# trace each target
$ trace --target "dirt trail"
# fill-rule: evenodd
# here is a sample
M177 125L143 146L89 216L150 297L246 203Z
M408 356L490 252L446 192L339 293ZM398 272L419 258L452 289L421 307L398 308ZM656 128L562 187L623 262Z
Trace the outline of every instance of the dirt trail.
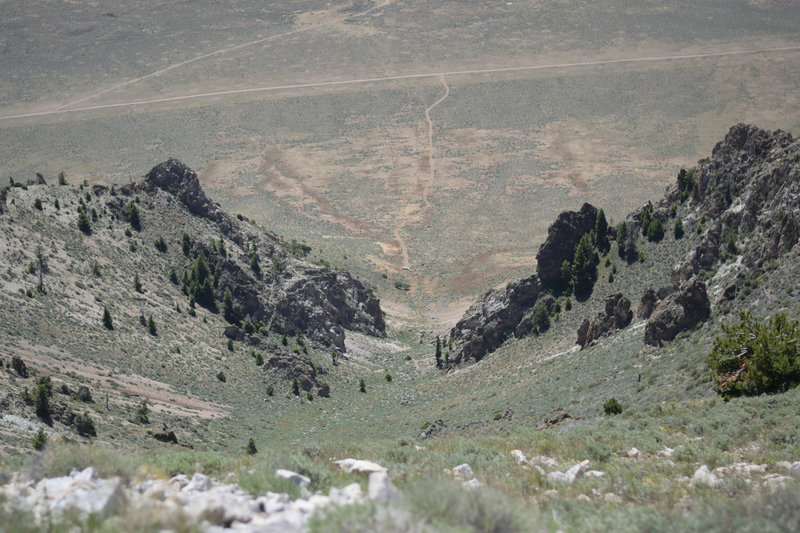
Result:
M440 80L445 89L445 94L425 110L425 117L428 127L428 144L429 180L422 187L422 199L426 209L430 207L427 196L428 187L434 182L435 178L434 146L433 143L433 124L429 113L438 105L444 101L449 96L450 90L446 81L444 75L440 75Z
M60 108L43 111L0 116L0 120L26 118L145 105L216 97L308 88L329 87L428 78L445 76L474 75L557 69L578 68L582 67L634 63L672 61L755 54L762 53L800 51L800 46L790 46L736 51L665 56L652 56L577 62L560 63L510 67L504 67L423 73L415 73L391 76L281 85L277 86L266 86L191 94L71 108L70 109Z
M286 32L224 48L173 64L169 66L141 77L135 78L100 91L71 102L62 105L56 109L61 110L87 101L116 90L139 82L154 77L161 75L186 65L216 56L221 55L273 40L342 22L346 20L363 16L373 11L385 7L393 0L384 0L384 1L358 13L353 13L323 22L299 28Z

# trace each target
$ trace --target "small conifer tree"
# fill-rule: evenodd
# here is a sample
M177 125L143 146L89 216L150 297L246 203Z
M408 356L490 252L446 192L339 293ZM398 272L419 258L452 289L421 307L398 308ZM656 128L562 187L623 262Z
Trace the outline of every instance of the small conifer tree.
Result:
M365 382L363 378L360 378L359 383L359 389L361 393L366 393L366 389Z
M435 345L435 357L437 369L442 367L442 350L440 338L437 334ZM363 384L363 378L362 381Z
M104 327L109 330L114 330L112 318L110 312L108 308L104 306L102 321Z
M253 438L250 438L248 443L247 446L246 451L248 455L256 455L258 452Z
M293 379L292 388L292 393L296 396L298 396L300 392L298 380L295 378Z
M148 318L147 322L148 332L153 336L157 336L157 330L155 322L152 315L151 314Z

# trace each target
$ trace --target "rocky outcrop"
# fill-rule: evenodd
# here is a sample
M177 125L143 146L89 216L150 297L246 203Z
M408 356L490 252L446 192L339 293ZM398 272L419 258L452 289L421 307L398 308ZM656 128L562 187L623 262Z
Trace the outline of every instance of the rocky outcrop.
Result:
M297 379L299 387L305 391L311 392L322 397L328 397L330 394L330 388L328 384L317 377L317 373L309 363L293 355L282 353L276 353L269 358L266 363L267 367L281 371L288 380Z
M527 310L535 304L542 287L538 277L535 275L510 284L503 289L493 290L487 293L467 310L462 318L450 332L450 340L455 344L451 361L455 365L477 361L500 346L518 327Z
M586 202L579 211L566 211L559 214L556 220L548 229L548 236L546 240L540 247L536 256L537 264L537 272L542 285L547 288L556 286L560 281L560 269L564 260L572 260L575 248L583 235L593 230L595 226L598 209Z
M621 292L611 296L606 299L604 308L592 321L584 320L577 332L577 343L582 347L591 346L600 339L610 335L627 326L631 321L633 314L630 308L632 303Z
M731 128L725 138L714 147L711 158L700 161L698 167L690 171L681 171L676 185L668 191L666 201L672 203L687 195L698 213L703 213L710 219L700 242L674 267L671 278L674 285L691 278L702 270L713 270L722 262L737 254L742 256L741 266L746 269L760 268L768 261L793 248L800 238L800 144L788 133L780 131L771 132L749 125L740 124Z
M656 308L659 298L654 290L650 288L643 293L638 307L636 313L637 318L642 319L648 319Z
M710 315L710 304L705 284L697 279L693 279L683 285L676 291L660 302L645 325L645 342L650 345L660 345L675 338L678 333L692 328L708 319Z
M212 272L216 275L215 289L217 302L221 302L226 290L231 293L241 319L268 324L271 329L283 334L291 334L300 329L310 339L344 352L345 328L376 336L385 336L385 322L379 302L360 282L348 273L310 264L295 256L287 244L271 233L257 230L252 224L242 224L244 218L231 217L217 204L206 197L196 173L173 158L156 166L143 178L120 188L116 198L109 201L109 206L122 218L127 217L127 205L134 194L169 194L192 214L211 220L222 235L231 240L238 249L229 244L224 249L199 241L191 242L189 261L202 252ZM255 253L261 269L251 269L250 261ZM143 226L150 224L143 212ZM191 271L191 262L183 267Z

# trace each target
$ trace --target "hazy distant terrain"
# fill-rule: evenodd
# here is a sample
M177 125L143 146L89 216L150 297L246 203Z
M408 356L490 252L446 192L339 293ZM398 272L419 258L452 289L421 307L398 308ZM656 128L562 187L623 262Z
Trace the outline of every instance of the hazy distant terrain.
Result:
M215 2L101 2L95 3L3 2L0 26L0 152L3 178L28 179L38 170L50 178L63 169L71 181L123 183L171 155L198 169L205 188L228 209L245 214L281 234L303 238L332 263L373 279L383 272L389 281L382 300L410 303L413 311L452 321L447 305L455 297L469 297L532 269L533 255L557 212L591 201L617 218L647 200L657 198L679 169L706 155L731 124L742 121L796 131L800 125L800 11L796 2L697 2L681 7L652 2L633 6L628 2L385 2L237 2L224 10ZM409 282L409 293L392 290L393 280Z

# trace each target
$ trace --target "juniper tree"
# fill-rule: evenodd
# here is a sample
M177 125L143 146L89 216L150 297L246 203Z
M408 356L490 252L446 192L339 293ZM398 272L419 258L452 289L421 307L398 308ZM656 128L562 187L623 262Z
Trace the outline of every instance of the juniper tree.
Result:
M104 327L109 330L113 330L114 329L112 319L110 312L108 308L104 306L102 321Z

